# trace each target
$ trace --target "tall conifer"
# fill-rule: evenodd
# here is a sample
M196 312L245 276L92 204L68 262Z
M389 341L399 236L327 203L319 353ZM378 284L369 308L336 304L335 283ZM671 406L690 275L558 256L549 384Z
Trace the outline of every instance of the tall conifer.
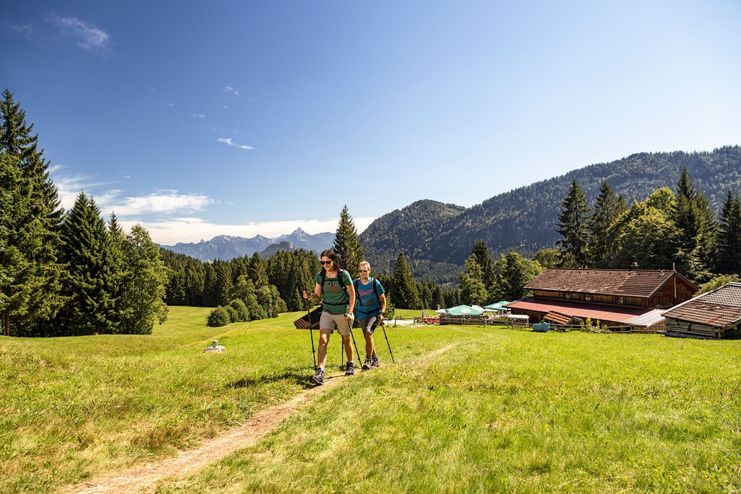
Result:
M573 180L567 195L563 200L558 218L557 232L563 236L556 244L561 252L561 265L568 267L586 267L588 263L588 241L589 233L587 222L589 208L583 190L576 180Z
M592 266L603 267L607 266L607 258L609 247L610 239L607 233L609 227L613 224L617 217L627 209L624 198L616 193L606 181L601 185L592 214L588 217L589 240L589 252Z
M741 274L741 198L737 193L733 193L729 190L723 203L720 218L720 225L717 234L717 249L716 268L718 272L725 274Z
M23 270L23 291L29 291L29 297L22 310L17 311L14 322L15 328L24 334L41 334L43 326L53 317L64 302L64 297L60 296L62 267L57 258L60 245L59 225L62 212L60 207L56 188L50 178L48 170L49 164L43 157L43 151L38 149L38 137L33 134L33 126L26 123L24 110L14 100L11 91L4 90L0 103L0 153L10 156L21 173L19 186L27 206L23 214L14 216L12 228L23 234L15 246L21 255L29 264Z
M348 271L353 276L355 276L358 264L364 257L364 253L359 241L355 225L352 218L349 214L347 206L344 206L341 212L340 218L335 236L334 245L334 250L339 256L340 267Z
M92 198L88 198L84 193L80 193L73 207L65 216L62 226L62 257L66 265L64 294L70 298L60 313L57 321L63 329L64 334L71 335L117 332L120 315L117 312L115 260L112 253L111 239L99 210Z
M401 251L397 258L393 273L391 288L391 297L394 301L396 307L403 308L415 309L420 307L421 302L417 287L412 275L411 269L407 257Z

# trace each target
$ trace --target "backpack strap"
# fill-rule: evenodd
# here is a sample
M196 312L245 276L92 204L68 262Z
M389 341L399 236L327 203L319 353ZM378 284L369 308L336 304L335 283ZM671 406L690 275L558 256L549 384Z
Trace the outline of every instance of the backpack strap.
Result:
M380 297L378 293L377 283L379 283L377 279L370 276L373 289L373 292L380 305ZM359 279L355 279L353 283L356 293L356 297L357 305L362 305L362 299L358 294L357 296L359 285Z
M344 276L345 270L339 269L338 274L337 280L341 287L347 299L348 304L350 299L349 294L346 286L344 283ZM324 286L327 279L326 276L326 270L323 268L321 272L322 278L322 284L321 282L322 289L322 293L324 293ZM349 277L349 272L348 275Z

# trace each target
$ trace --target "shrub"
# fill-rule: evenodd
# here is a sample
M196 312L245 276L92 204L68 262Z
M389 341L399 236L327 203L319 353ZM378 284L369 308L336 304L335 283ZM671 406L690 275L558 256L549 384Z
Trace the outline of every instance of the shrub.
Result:
M244 322L250 320L250 314L248 309L246 305L243 300L239 299L235 299L230 302L229 307L233 309L236 313L236 318L231 319L235 322Z
M228 305L224 307L228 313L229 314L229 318L231 322L237 322L241 319L239 319L239 314L237 310L237 309L230 305Z
M211 327L218 327L228 325L231 321L230 314L224 307L218 307L213 310L209 316L207 324Z

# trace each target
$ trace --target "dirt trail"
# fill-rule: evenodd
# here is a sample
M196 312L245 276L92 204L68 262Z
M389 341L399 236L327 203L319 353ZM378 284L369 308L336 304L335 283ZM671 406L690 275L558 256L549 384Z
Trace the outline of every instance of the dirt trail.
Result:
M152 492L157 482L162 479L174 477L181 478L240 449L253 445L272 431L304 404L343 382L349 382L340 376L331 376L326 380L325 385L303 391L287 402L269 408L259 412L241 426L224 431L217 437L207 441L196 448L182 451L175 457L137 466L111 475L98 477L76 485L60 488L59 493L111 493ZM415 361L432 359L452 349L456 344L451 344L416 358Z

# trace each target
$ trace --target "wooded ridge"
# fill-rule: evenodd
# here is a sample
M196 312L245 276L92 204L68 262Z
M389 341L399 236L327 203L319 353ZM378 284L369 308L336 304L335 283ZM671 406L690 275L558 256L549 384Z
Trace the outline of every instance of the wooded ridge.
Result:
M428 200L418 201L402 209L393 211L377 219L360 236L360 241L371 263L379 270L388 271L393 261L402 249L407 254L413 264L438 265L446 272L453 266L461 266L470 253L474 240L483 239L495 257L512 249L530 257L541 248L552 248L559 237L556 226L559 207L573 180L578 181L591 204L604 180L630 203L644 199L658 188L667 187L674 190L682 171L686 167L698 191L704 193L714 211L718 211L728 190L741 191L741 146L725 146L709 152L638 153L613 162L594 164L557 177L542 181L498 195L470 208Z

